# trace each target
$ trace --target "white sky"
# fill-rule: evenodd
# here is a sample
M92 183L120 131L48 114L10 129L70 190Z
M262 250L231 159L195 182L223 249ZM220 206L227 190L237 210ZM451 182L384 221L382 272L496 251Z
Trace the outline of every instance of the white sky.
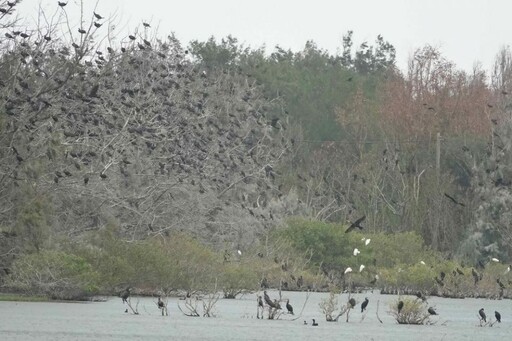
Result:
M373 42L379 33L397 48L398 65L403 69L410 54L417 48L429 44L440 47L444 56L455 63L460 68L470 71L476 61L480 61L486 69L490 69L495 55L502 46L512 44L512 0L349 0L329 1L255 0L248 2L240 0L100 0L96 11L105 16L116 15L126 35L144 20L157 27L159 37L174 32L184 46L192 39L205 40L211 35L220 38L231 34L247 45L258 47L264 44L270 49L277 45L297 51L302 49L307 40L313 39L319 47L334 53L340 48L343 34L353 29L356 45L366 40ZM35 18L36 9L40 3L48 12L57 9L57 0L23 0L18 9L20 14L29 14L30 18ZM71 17L79 18L79 0L70 0L66 8ZM84 0L86 11L91 11L97 0Z

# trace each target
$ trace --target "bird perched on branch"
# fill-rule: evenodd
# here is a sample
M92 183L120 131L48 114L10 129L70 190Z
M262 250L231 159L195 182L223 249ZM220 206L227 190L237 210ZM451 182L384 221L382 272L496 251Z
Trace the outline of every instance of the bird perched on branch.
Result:
M501 314L497 311L495 311L495 317L498 323L501 323Z
M350 298L349 301L348 301L352 309L353 308L354 308L356 304L356 302L354 298Z
M485 323L486 321L486 315L484 311L484 308L482 308L479 310L479 314L481 318L481 321L482 319Z
M362 302L361 307L361 312L362 314L365 309L366 309L369 302L369 299L366 297L364 301Z
M127 299L129 298L131 291L131 289L129 288L125 288L127 289L123 292L122 292L121 296L123 304L126 302L127 303L128 303Z
M164 302L162 301L161 297L158 297L158 301L157 304L159 309L163 309L165 306Z
M290 304L289 301L289 299L287 299L286 307L288 311L288 313L292 314L293 315L294 315L293 308Z
M345 233L349 233L350 232L357 227L358 228L361 230L363 229L363 226L360 225L362 221L364 221L366 217L365 215L363 216L355 221L356 222L351 223L351 224L347 230L346 229Z
M397 309L398 307L398 313L399 315L404 306L404 302L403 301L399 301L398 304Z
M435 311L433 307L429 307L428 310L429 314L432 315L438 315L436 311Z

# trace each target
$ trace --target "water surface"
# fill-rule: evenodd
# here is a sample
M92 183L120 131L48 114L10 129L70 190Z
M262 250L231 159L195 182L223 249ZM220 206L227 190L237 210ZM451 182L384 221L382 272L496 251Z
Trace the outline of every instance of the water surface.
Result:
M184 304L176 298L169 299L169 317L162 317L155 303L157 299L131 297L134 306L138 299L140 315L127 314L120 298L110 297L107 302L75 303L40 302L0 302L0 340L180 340L329 340L333 339L362 340L508 340L512 334L512 301L506 300L428 298L429 305L434 306L440 315L431 319L437 324L420 326L398 325L388 313L390 303L396 300L396 296L367 293L354 295L358 303L358 307L351 311L348 324L342 316L339 322L327 323L319 308L320 300L328 297L328 293L311 293L301 316L298 316L306 299L306 292L283 292L283 299L289 298L297 315L282 314L279 320L256 320L256 294L247 295L235 300L220 299L215 307L216 318L186 317L180 312L177 303ZM502 316L502 323L489 327L479 327L478 310L483 307L490 318L494 319L494 311L498 310ZM362 320L359 305L365 297L369 298L368 312ZM376 305L379 299L379 315L383 322L379 323L376 316ZM311 326L312 317L320 323L318 327ZM278 298L277 292L269 291L271 298ZM341 295L339 303L347 301L347 295ZM309 325L302 324L305 319Z

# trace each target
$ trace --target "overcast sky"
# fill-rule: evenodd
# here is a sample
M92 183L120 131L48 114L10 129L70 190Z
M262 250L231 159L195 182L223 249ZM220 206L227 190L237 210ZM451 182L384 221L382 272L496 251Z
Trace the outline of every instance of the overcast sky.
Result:
M314 40L318 46L334 53L340 48L343 34L349 30L354 30L354 40L358 44L366 40L373 42L379 33L397 48L398 65L403 69L410 54L417 48L429 44L439 47L445 57L456 63L458 67L470 71L476 61L480 61L485 69L489 69L498 50L503 46L512 44L512 26L510 18L512 11L512 0L398 0L330 1L254 0L249 2L238 0L99 0L97 11L105 16L115 15L126 33L132 30L144 20L155 26L162 37L173 31L184 45L193 39L204 40L210 36L223 37L231 34L247 45L258 47L264 44L269 48L279 45L297 51L302 49L307 40ZM48 11L57 9L57 0L23 0L18 12L35 18L35 10L40 4ZM80 0L70 0L66 9L72 17L78 18ZM84 0L86 11L91 11L97 0Z

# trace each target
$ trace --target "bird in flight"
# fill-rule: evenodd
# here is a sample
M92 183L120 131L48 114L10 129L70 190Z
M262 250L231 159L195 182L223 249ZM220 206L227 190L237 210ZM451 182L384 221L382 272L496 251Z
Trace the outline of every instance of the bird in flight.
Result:
M361 230L363 229L363 226L360 225L362 221L363 222L365 220L366 216L365 215L363 216L355 221L356 222L351 223L351 224L347 230L346 229L345 233L349 233L350 232L357 227L358 228Z
M457 205L459 205L463 207L465 206L465 204L456 200L455 198L446 193L443 194L448 198L454 203Z

